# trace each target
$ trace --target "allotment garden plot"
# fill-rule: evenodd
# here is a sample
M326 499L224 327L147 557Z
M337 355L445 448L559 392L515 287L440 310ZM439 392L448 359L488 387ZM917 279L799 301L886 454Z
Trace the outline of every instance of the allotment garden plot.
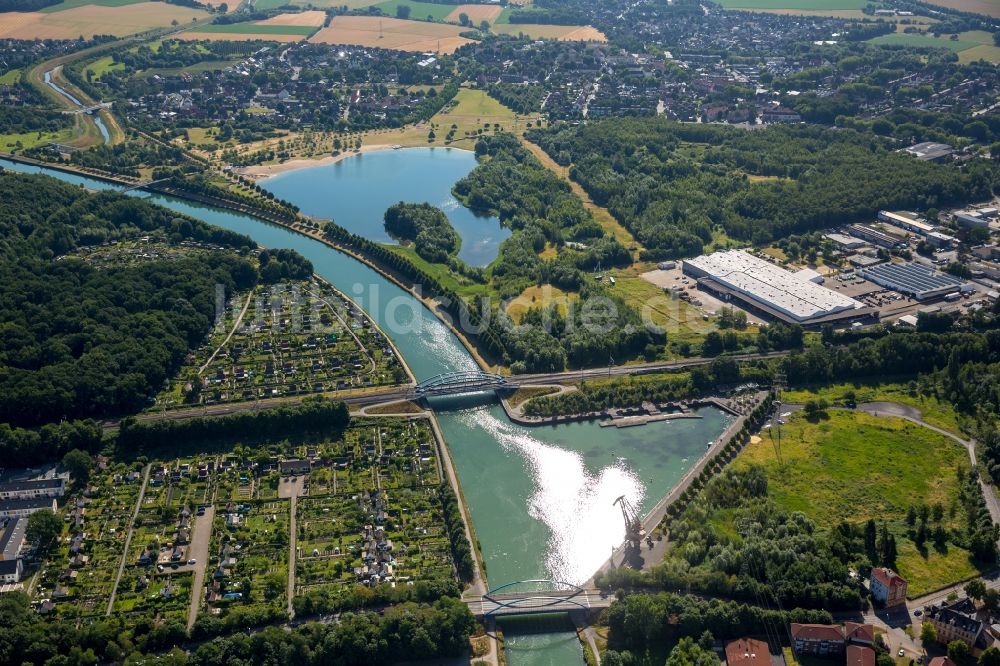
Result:
M441 475L434 438L425 419L407 421L386 419L353 426L341 441L327 447L330 465L314 468L309 477L309 496L298 500L296 595L319 593L333 598L345 593L355 584L370 586L382 583L409 585L418 580L453 580L454 576L450 545L439 498Z
M189 405L250 401L311 393L352 390L406 382L405 370L386 339L367 316L327 284L317 281L301 281L258 287L253 292L234 295L206 343L190 357L181 372L158 398L154 410Z
M104 616L113 586L117 569L121 559L124 540L139 492L140 480L134 476L129 482L124 480L127 470L123 466L118 471L92 479L87 488L69 498L64 510L66 525L57 547L49 555L42 568L33 596L39 602L49 601L43 607L43 611L68 620Z

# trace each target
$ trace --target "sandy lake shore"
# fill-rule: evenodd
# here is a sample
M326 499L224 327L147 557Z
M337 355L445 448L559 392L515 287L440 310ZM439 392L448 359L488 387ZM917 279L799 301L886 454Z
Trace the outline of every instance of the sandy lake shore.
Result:
M331 155L320 158L308 158L288 160L284 163L257 165L234 169L235 172L254 179L261 179L287 172L305 168L324 166L336 163L349 157L366 153L396 148L398 146L387 144L375 144L371 145L364 145L357 151L344 151L335 156Z

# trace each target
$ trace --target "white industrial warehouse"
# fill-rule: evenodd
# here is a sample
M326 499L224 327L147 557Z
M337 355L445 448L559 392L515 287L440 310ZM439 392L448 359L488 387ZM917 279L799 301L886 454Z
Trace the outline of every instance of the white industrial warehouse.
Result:
M805 323L843 313L847 313L864 307L862 303L817 284L822 279L813 271L793 273L741 250L729 250L683 261L683 272L696 279L706 288L730 296L741 297L765 312L784 320Z

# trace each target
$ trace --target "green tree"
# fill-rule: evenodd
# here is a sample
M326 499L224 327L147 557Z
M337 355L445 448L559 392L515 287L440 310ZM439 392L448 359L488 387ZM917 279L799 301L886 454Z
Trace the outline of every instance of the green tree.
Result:
M931 643L936 642L937 638L936 629L930 621L924 621L921 625L921 629L920 638L925 647Z
M964 662L968 658L970 653L969 646L964 642L960 640L954 640L949 643L947 647L948 656L954 661L960 664Z
M976 579L969 581L964 587L964 591L968 597L977 600L981 600L985 597L986 587L985 582L981 579Z
M411 6L404 4L398 4L396 10L396 17L402 19L409 19L411 12Z
M669 656L665 663L665 666L718 666L719 660L715 654L709 650L703 648L690 637L686 637L681 639L671 651Z
M1000 649L995 646L991 646L984 650L978 661L979 666L1000 666Z
M28 541L38 544L40 549L44 551L48 549L55 543L62 531L63 522L57 514L49 508L34 512L29 516L25 536Z
M86 486L90 478L94 463L92 457L87 453L79 449L73 449L64 456L62 462L69 472L74 483L81 487Z

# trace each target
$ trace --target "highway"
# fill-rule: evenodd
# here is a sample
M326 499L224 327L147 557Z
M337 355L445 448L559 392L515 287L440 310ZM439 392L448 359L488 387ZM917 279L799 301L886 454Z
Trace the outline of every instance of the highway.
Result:
M520 386L571 383L592 379L638 375L689 368L711 363L715 358L697 357L693 358L549 373L527 374L510 376L511 383ZM176 420L207 416L219 416L248 411L258 411L285 405L297 405L309 395L291 397L217 405L186 408L140 414L135 417L137 421ZM351 407L362 407L417 398L412 384L345 395L334 394L328 397L343 401ZM785 356L789 351L734 355L727 357L740 361L760 360ZM104 427L112 428L117 427L119 420L114 419L103 422Z

